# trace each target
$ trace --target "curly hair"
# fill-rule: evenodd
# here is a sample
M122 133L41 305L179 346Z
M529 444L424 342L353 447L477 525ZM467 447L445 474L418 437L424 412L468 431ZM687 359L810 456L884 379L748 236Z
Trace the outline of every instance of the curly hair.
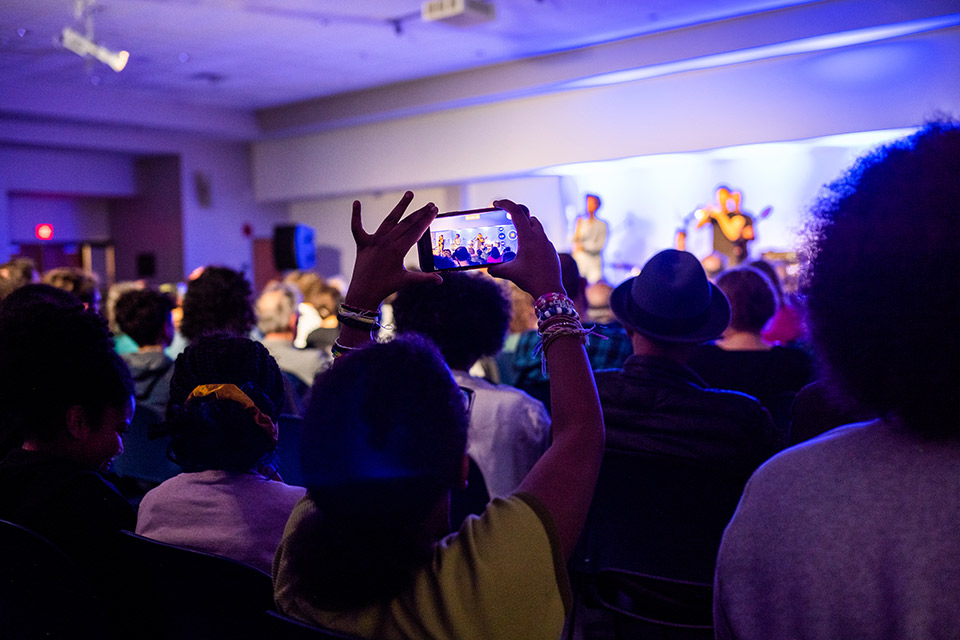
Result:
M141 347L160 344L162 340L162 333L167 323L171 321L171 312L175 305L174 301L167 295L154 290L143 289L129 291L121 295L115 305L115 315L118 327Z
M728 299L731 309L731 319L729 327L734 330L759 334L777 310L777 299L776 290L765 273L753 267L741 267L720 273L715 283Z
M399 333L415 332L426 336L435 342L451 368L466 370L481 357L498 353L502 347L511 316L510 300L501 285L493 279L482 274L470 274L462 272L443 273L443 281L440 285L432 282L417 282L400 289L393 305L395 322Z
M183 302L183 318L179 329L187 340L192 341L207 333L219 333L223 332L247 336L256 322L253 309L251 285L242 274L230 268L219 266L210 266L205 269L201 275L189 283Z
M270 462L275 455L276 441L262 429L238 402L210 397L186 401L196 386L208 384L234 384L250 398L259 410L276 422L283 406L284 396L283 378L276 362L263 345L243 337L225 334L210 334L201 337L177 357L170 385L170 397L164 430L171 436L170 453L175 462L189 472L213 469L242 472Z
M960 237L952 230L960 216L960 124L949 121L929 124L913 136L874 151L857 162L846 174L829 186L813 210L814 220L808 231L807 260L803 285L812 327L812 336L835 382L863 408L884 415L899 415L913 428L932 436L956 431L953 399L960 376L960 339L956 338L960 319Z
M46 272L42 277L42 282L74 294L85 304L90 305L94 304L98 285L98 280L95 274L73 267L59 267Z
M439 499L458 482L465 453L468 418L463 396L435 346L420 335L406 335L384 344L375 344L341 357L336 364L317 378L305 418L301 455L308 494L318 509L302 521L287 543L292 565L298 567L295 588L312 599L319 607L337 610L356 607L393 596L408 584L414 571L429 561L435 540L423 524Z
M7 297L0 308L0 407L5 442L30 437L39 440L52 440L66 429L65 415L70 407L80 405L93 417L102 416L106 407L124 407L134 393L134 385L128 369L113 347L113 342L104 319L94 312L85 310L75 297L46 285L27 285Z

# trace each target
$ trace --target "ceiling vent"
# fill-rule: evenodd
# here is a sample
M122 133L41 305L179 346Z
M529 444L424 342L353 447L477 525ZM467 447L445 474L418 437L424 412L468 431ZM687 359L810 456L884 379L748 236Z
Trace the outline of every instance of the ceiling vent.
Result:
M464 27L495 20L495 8L493 4L479 0L428 0L421 5L421 18L427 22L436 21L455 26Z

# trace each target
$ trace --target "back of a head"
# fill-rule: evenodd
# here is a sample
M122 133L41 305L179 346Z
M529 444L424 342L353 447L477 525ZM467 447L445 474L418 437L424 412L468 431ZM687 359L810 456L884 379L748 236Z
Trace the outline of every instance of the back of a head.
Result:
M395 595L409 581L412 570L428 561L434 538L423 526L429 512L459 478L466 446L467 415L463 396L435 347L421 336L407 335L385 344L375 344L342 357L316 380L304 421L302 465L308 491L319 512L303 522L289 542L290 559L298 569L299 592L311 594L318 607L333 609L350 608Z
M125 407L133 393L133 382L125 365L116 353L104 320L94 312L85 310L72 295L60 300L44 285L28 285L6 299L0 310L0 408L5 435L44 441L59 437L66 428L66 412L70 407L79 405L96 418L108 407Z
M725 295L730 303L731 313L730 328L737 331L759 334L777 309L777 298L775 290L766 275L753 267L741 267L724 272L717 277L716 284Z
M777 295L779 305L783 294L783 288L776 268L764 259L758 259L749 262L746 266L753 267L767 276Z
M10 283L11 290L33 283L37 273L35 264L32 259L24 257L15 258L4 264L0 265L0 275Z
M250 284L242 274L230 268L218 266L210 266L205 269L201 275L189 283L183 302L183 318L179 329L184 337L192 341L207 333L228 333L245 336L249 334L255 322Z
M450 368L466 370L482 356L496 354L501 349L511 316L510 302L500 283L482 274L454 272L443 274L442 284L420 281L400 289L393 304L395 323L399 333L419 333L428 337L436 343Z
M256 306L257 327L265 335L291 331L291 318L296 312L302 297L299 291L294 286L283 283L273 283L267 286L257 301Z
M175 305L170 297L158 291L146 289L128 291L120 296L115 305L114 314L120 330L134 340L140 347L158 345L162 343L166 326L171 322L171 312Z
M95 305L96 299L98 282L95 275L78 268L68 267L59 267L46 272L42 278L42 282L72 293L80 299L85 305Z
M275 361L262 345L247 338L223 334L202 336L177 358L171 382L166 428L171 438L171 452L177 463L189 471L212 469L241 472L248 471L271 458L276 447L276 440L258 424L252 412L236 401L210 396L190 397L200 385L234 385L250 399L259 411L276 424L284 401L283 377Z
M579 298L586 305L586 299L585 294L587 282L580 274L579 269L575 260L571 254L565 253L558 254L561 268L561 278L564 289L569 297L576 302ZM583 294L583 298L579 297Z
M960 127L955 123L933 123L907 139L878 150L859 160L846 175L830 185L815 208L808 246L809 259L804 285L814 340L836 382L867 410L902 415L915 429L930 433L947 433L956 421L944 419L954 413L952 401L960 375L960 340L956 329L960 324L960 236L950 231L960 215Z
M125 294L131 291L141 290L146 288L144 281L122 281L114 284L109 287L104 305L104 313L108 321L108 325L111 331L116 334L121 332L126 333L120 327L117 321L116 314L116 305L120 298Z

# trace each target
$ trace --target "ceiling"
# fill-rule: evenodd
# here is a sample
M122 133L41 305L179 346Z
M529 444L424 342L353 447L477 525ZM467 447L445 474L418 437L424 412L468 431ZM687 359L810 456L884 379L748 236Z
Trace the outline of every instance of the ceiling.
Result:
M0 4L0 111L19 91L33 101L56 97L60 102L82 92L208 107L253 110L438 75L814 1L810 0L495 0L496 19L467 27L420 20L420 0L100 0L87 8L95 40L109 49L130 51L130 62L121 73L65 50L57 41L63 26L85 31L85 19L75 17L75 0L3 0Z

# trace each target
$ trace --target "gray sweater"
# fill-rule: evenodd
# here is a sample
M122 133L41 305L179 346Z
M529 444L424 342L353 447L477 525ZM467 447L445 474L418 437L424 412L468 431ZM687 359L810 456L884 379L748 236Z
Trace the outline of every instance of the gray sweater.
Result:
M714 616L718 638L763 639L779 638L903 640L960 637L960 535L960 441L927 441L897 423L879 421L841 427L783 452L764 464L749 481L736 513L724 535L718 559L715 582Z

